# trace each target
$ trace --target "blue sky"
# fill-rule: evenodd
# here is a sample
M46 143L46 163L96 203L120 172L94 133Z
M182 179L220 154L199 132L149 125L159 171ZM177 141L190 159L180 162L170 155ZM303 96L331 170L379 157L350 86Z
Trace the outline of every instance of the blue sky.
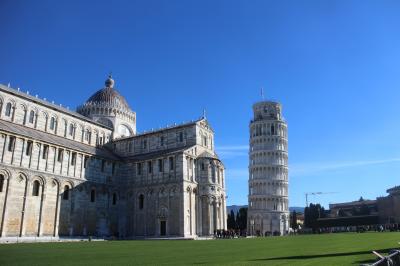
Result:
M309 198L312 202L329 203L376 197L385 194L387 188L400 184L400 15L400 1L156 1L33 1L1 0L0 5L1 15L0 32L0 83L11 85L73 108L85 101L92 93L101 88L109 71L113 72L117 87L136 112L139 131L197 119L206 108L208 118L214 129L217 149L227 168L228 204L247 204L248 125L252 115L251 105L260 99L260 88L264 86L266 98L281 101L289 129L290 206L301 206L305 204L304 193L317 191L338 193Z

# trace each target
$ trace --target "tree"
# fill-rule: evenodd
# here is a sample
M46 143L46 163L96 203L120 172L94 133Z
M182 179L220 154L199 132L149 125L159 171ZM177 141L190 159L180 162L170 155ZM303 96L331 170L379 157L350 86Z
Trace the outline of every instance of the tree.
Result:
M236 224L235 215L233 209L232 211L231 209L230 214L228 214L227 221L227 228L230 229L234 229L236 228Z
M305 227L309 228L313 228L312 229L314 233L318 228L318 221L316 221L320 218L324 218L326 216L325 211L325 209L319 204L314 205L314 204L311 203L310 206L305 208Z
M297 218L297 214L295 210L292 213L290 219L291 217L291 222L290 227L293 229L298 229Z
M238 212L237 211L236 219L237 229L244 230L247 228L247 208L240 208Z

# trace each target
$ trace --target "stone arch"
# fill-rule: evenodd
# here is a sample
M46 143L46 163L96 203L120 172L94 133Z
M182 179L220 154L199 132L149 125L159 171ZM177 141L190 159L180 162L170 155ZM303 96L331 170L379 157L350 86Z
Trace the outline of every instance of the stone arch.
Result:
M43 192L45 184L45 183L44 179L40 176L34 176L30 182L31 186L31 195L34 196L41 196Z
M58 190L60 187L61 182L56 178L51 178L50 181L52 182L49 182L49 185L52 185L54 188L56 185Z
M144 192L146 191L140 190L136 192L136 197L139 197L142 193L144 195L148 193Z
M137 197L138 199L138 209L144 209L145 201L145 197L144 193L139 193Z
M134 198L133 196L134 194L132 190L128 190L126 194L127 200L130 200Z
M68 185L71 189L74 188L74 184L73 181L67 180L69 181L64 181L62 184L63 186Z
M21 108L21 109L23 112L23 119L22 124L24 124L25 126L26 122L28 113L28 108L26 104L25 103L21 103L19 104Z
M172 186L169 190L169 194L171 197L175 195L176 191L176 187L174 186Z
M150 197L152 197L154 193L153 194L154 190L151 188L150 188L146 191L146 195Z
M41 114L46 118L50 117L49 116L47 112L48 111L41 110Z
M11 179L9 178L13 175L11 175L11 171L5 168L1 168L0 171L0 175L3 175L5 180Z
M50 119L50 127L49 125L50 130L56 130L57 128L58 122L58 118L56 114L51 114Z
M159 197L161 197L165 196L165 188L162 186L159 190L159 194L158 192Z
M164 205L161 205L159 208L158 214L158 218L164 219L168 218L169 212L168 207Z
M6 98L7 103L11 103L11 107L16 107L16 103L15 99L10 97L11 98Z
M43 176L39 175L35 175L32 177L31 178L30 182L32 183L36 180L38 180L41 186L42 184L43 186L46 185L46 180Z
M129 125L126 123L122 123L124 122L120 123L119 123L118 127L121 126L125 127L129 132L129 135L127 136L132 136L133 134L133 130L130 125Z
M24 103L19 103L20 106L22 110L27 110L28 108L26 104Z
M63 182L63 186L62 187L61 186L62 192L63 197L62 195L63 200L69 200L71 196L71 192L73 188L73 183L69 181L65 181L67 182Z
M22 183L20 182L27 182L29 179L29 175L26 173L22 171L18 171L16 175L15 174L15 178L19 181L18 182Z
M14 115L16 107L16 103L14 99L10 98L9 98L6 100L7 104L6 102L5 116L12 118Z
M96 120L98 121L95 121L101 124L111 128L114 129L114 125L112 121L110 119L103 117L100 118Z
M30 124L34 124L38 116L38 110L37 108L33 106L33 107L30 108L29 114L28 121Z
M112 205L116 205L118 200L119 200L119 194L117 190L112 190L111 193L111 197Z

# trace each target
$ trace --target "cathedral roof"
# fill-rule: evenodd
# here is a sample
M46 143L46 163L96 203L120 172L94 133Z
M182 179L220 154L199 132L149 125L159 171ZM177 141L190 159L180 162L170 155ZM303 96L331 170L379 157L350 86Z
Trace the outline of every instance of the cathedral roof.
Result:
M125 98L115 89L114 88L114 83L115 83L111 76L109 76L109 77L105 82L105 87L101 89L96 92L86 101L85 105L97 105L100 107L105 107L118 109L122 109L131 110Z
M110 129L108 126L102 124L92 120L81 114L77 112L70 110L69 109L48 101L47 100L38 98L38 96L33 96L23 92L18 89L14 89L6 86L2 84L0 84L0 91L3 91L12 95L14 95L41 105L54 110L61 112L65 114L70 115L76 118L105 128Z
M59 136L45 132L42 132L38 130L10 122L2 120L0 120L0 131L4 131L20 135L25 137L30 138L59 146L61 146L78 151L84 152L92 155L108 159L114 160L118 160L120 158L105 148L101 147L95 147Z
M138 154L131 156L124 157L124 159L127 159L139 161L145 160L152 159L156 157L163 156L167 156L176 153L183 152L191 148L195 147L195 145L190 145L192 146L177 147L168 149L153 151L154 152L149 152L142 154Z
M218 159L218 157L214 154L209 153L208 151L205 151L198 156L200 158L205 158Z

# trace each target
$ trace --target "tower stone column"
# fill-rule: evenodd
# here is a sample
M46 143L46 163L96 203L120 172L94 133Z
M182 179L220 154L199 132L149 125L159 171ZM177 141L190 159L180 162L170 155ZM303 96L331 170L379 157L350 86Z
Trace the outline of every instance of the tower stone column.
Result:
M249 235L282 235L287 233L289 226L288 179L287 125L281 114L281 106L279 103L270 101L264 101L253 104L253 108L254 116L250 123L249 179L248 182L249 187L248 200L248 214L247 229Z

